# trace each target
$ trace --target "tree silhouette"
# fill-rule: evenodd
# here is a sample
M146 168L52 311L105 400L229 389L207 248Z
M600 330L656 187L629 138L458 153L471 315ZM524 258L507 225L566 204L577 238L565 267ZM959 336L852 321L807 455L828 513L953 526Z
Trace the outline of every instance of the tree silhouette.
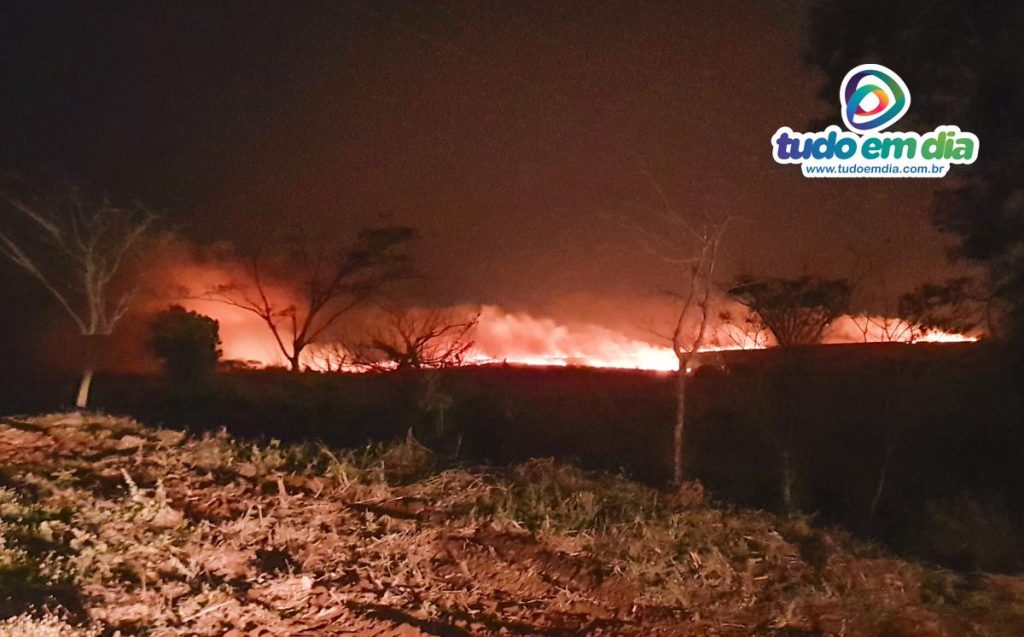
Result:
M852 285L845 279L823 279L807 276L793 279L740 277L727 294L750 309L771 332L779 346L786 347L819 344L827 327L848 310L852 293Z
M346 313L371 299L390 283L410 274L409 257L403 249L414 236L412 228L391 226L363 230L353 244L340 250L328 251L316 249L309 238L295 238L274 252L261 251L247 261L244 277L208 291L201 297L227 304L253 313L264 322L272 334L279 349L293 371L300 371L302 352L315 342ZM280 291L282 285L288 289L287 294Z
M0 253L38 282L63 309L86 339L86 361L76 398L76 407L82 409L87 408L95 364L94 338L112 334L117 324L129 309L135 290L123 284L124 261L149 232L156 217L154 213L137 204L127 207L117 206L105 197L93 196L77 185L63 184L48 191L21 196L5 192L3 198L14 213L11 225L0 230Z
M384 309L367 338L349 347L353 366L374 370L435 369L462 366L466 353L473 347L472 334L479 322L479 314L468 316L459 315L455 312L436 309L417 311L404 308Z
M211 318L176 305L158 313L150 324L151 334L150 345L155 355L162 361L167 376L178 381L198 381L214 372L220 353L219 323Z

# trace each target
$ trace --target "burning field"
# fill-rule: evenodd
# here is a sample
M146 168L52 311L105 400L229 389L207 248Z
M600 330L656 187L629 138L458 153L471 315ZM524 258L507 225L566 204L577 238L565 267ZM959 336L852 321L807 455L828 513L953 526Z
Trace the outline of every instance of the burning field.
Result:
M525 312L508 311L498 306L487 305L480 308L458 307L447 309L455 315L480 315L472 335L472 346L465 359L466 364L504 363L533 366L568 366L659 371L674 371L679 364L666 339L648 334L646 338L613 328L588 322L564 321ZM259 318L244 310L205 300L191 300L185 306L219 320L225 359L240 361L255 367L281 366L285 363L271 333ZM977 341L978 336L933 330L916 333L905 321L881 316L844 316L835 322L824 342L832 344L864 342L951 343ZM717 322L702 351L761 349L771 345L770 334L763 330L756 333L729 323ZM324 357L334 351L334 343L310 346L303 359L306 368L316 371L330 371Z
M13 636L127 634L172 635L510 635L895 635L906 636L1019 635L1024 629L1024 580L1018 577L965 576L901 560L839 532L814 528L804 521L727 508L706 502L697 483L671 493L541 459L502 470L443 466L435 455L414 443L343 452L323 447L243 444L224 435L196 438L114 417L57 415L0 422L0 456L4 485L0 493L0 605L7 616L0 633Z
M461 304L433 307L420 306L407 300L401 304L412 317L435 313L456 322L476 317L466 342L471 343L460 364L504 363L533 366L563 366L671 371L679 366L666 330L675 320L679 304L667 296L615 296L606 298L571 295L547 309L510 307L494 304ZM162 289L176 291L176 295L159 295L151 300L148 311L155 312L174 302L218 321L224 359L257 368L283 366L288 362L273 332L248 301L263 293L275 311L280 336L289 350L291 315L301 315L308 303L296 274L291 271L254 289L245 263L228 247L202 249L187 242L177 242L154 268ZM866 312L838 315L822 336L822 343L921 343L977 341L981 334L977 329L964 333L918 326L903 319ZM714 300L715 311L700 349L706 351L761 349L777 345L770 330L745 307L721 293ZM393 306L393 301L379 299L348 311L301 354L302 367L314 371L338 371L335 356L352 341L364 337L389 317L377 305ZM209 293L227 289L233 290L229 295Z

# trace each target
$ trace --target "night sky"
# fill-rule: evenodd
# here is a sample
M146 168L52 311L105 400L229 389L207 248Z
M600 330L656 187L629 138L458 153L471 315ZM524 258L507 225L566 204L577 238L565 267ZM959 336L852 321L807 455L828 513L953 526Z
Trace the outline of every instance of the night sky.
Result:
M632 321L636 300L670 284L670 271L623 231L618 218L655 200L639 168L647 164L682 210L731 211L737 218L724 245L726 272L851 274L855 263L871 262L894 294L946 273L943 240L928 221L931 180L805 180L797 167L777 167L770 158L770 137L780 125L806 129L815 118L839 119L838 105L816 99L821 77L801 63L807 3L693 2L549 3L371 2L338 0L330 2L203 2L5 3L0 10L0 110L0 164L6 170L82 177L113 193L136 196L165 212L170 223L198 242L232 240L244 251L265 237L299 227L341 240L371 222L407 223L421 229L420 266L433 277L418 293L429 301L486 303L597 320L602 313Z

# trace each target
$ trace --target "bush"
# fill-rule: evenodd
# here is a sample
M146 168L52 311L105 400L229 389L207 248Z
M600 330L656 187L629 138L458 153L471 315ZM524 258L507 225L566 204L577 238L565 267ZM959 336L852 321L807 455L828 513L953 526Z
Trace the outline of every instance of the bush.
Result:
M218 322L211 318L175 305L157 315L151 325L151 346L155 355L162 363L167 376L177 382L199 381L209 376L215 369L221 353Z

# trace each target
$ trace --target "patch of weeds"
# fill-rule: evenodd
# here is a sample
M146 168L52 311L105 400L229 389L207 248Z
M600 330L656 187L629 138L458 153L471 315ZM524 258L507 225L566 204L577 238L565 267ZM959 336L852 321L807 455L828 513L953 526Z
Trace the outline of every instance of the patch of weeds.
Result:
M922 600L928 603L938 605L956 603L960 597L959 586L958 582L959 578L952 574L942 571L924 570L919 577Z
M381 472L388 483L395 484L409 484L422 479L436 472L439 467L437 456L429 449L410 437L404 442L380 448L376 459L379 464Z
M280 447L280 468L286 472L322 473L327 468L330 458L323 453L323 447L309 442L303 442Z
M52 509L32 503L26 503L12 490L0 487L0 528L6 545L24 551L28 556L39 557L50 553L65 554L71 552L67 542L70 536L68 524L72 518L74 512L69 508Z
M207 435L189 444L186 450L185 460L188 464L198 469L209 471L221 470L228 471L234 466L245 453L236 445L232 444L228 438L226 431L222 430L213 436Z
M508 520L530 529L574 533L602 530L614 525L635 523L642 520L651 523L665 516L667 509L659 492L628 481L621 477L604 474L589 473L572 466L545 459L526 462L512 469L506 485L492 490L486 499L478 503L478 509L500 520Z
M7 546L5 532L0 538L0 617L9 617L35 608L48 607L62 607L73 613L82 613L82 607L78 591L67 577L63 576L58 569L53 569L57 573L52 573L42 561L32 557L23 549Z
M86 626L79 623L70 623L63 617L50 613L41 613L37 614L23 613L0 621L0 633L6 637L97 637L101 634L99 629L91 626Z
M272 439L264 445L254 443L238 450L236 461L251 463L257 476L264 476L284 469L287 452L282 449L280 440Z

